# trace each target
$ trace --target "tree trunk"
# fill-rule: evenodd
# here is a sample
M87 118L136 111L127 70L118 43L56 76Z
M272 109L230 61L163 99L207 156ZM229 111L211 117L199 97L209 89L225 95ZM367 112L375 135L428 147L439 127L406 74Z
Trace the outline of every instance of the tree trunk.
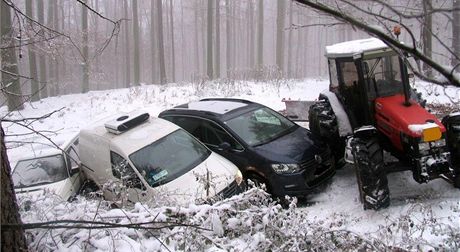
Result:
M423 0L423 9L425 16L424 22L422 28L423 51L424 55L430 58L432 57L432 13L431 15L432 8L432 4L431 0ZM431 69L427 64L423 64L423 69L425 73L427 76L431 77L432 73Z
M55 86L54 84L55 92L55 96L59 95L60 93L60 87L61 83L60 82L59 68L60 66L59 61L59 57L57 54L55 58L54 56L54 66ZM60 29L59 19L58 14L59 13L58 8L58 0L54 0L52 4L54 5L53 12L53 26L55 30L59 31Z
M157 79L156 68L157 68L156 55L156 51L157 45L156 40L157 42L155 24L156 24L155 19L155 1L158 1L156 0L151 0L151 14L150 18L151 18L150 32L150 36L151 56L151 84L156 83Z
M453 11L452 32L452 47L454 54L452 57L451 63L453 67L456 67L455 71L460 72L460 19L460 0L454 0L453 3L453 9L458 9L455 11Z
M253 0L250 0L248 4L249 4L248 19L249 27L248 25L249 36L248 38L249 42L249 46L248 50L249 52L248 57L249 55L249 68L253 68L255 67L255 63L254 54L255 56L254 49L254 42L255 38L254 29L254 5Z
M1 34L2 42L9 48L1 50L1 70L2 68L1 77L1 92L3 92L7 100L8 107L8 111L19 110L23 109L23 104L19 73L18 64L15 49L14 37L11 20L11 9L2 0L1 5Z
M226 11L226 60L227 78L231 77L230 76L230 73L232 68L231 63L231 56L232 58L231 51L232 40L231 25L231 17L232 19L231 13L231 9L230 2L231 1L227 0L225 1Z
M49 96L48 91L47 79L46 60L45 56L41 52L39 55L39 74L40 88L39 86L40 92L40 98L45 98ZM38 0L40 1L37 1L37 14L38 22L42 24L44 24L44 4L42 0ZM39 32L39 37L44 37L44 31L42 28Z
M4 139L5 135L2 127L0 123L0 129L1 173L1 227L1 247L0 251L6 252L7 251L28 251L24 231L20 226L18 229L8 229L2 226L6 224L21 225L22 223L18 209L18 207L13 185L11 178L11 170L5 146ZM3 10L6 9L9 11L9 7L5 6L2 1L2 18L3 16Z
M139 36L139 24L138 11L138 7L137 0L132 0L133 25L133 39L134 43L133 47L134 51L133 66L133 85L135 86L139 86L140 84L140 62L139 41L140 43Z
M175 64L175 45L174 26L174 22L173 13L174 15L173 8L173 2L174 1L170 0L170 22L171 28L170 26L171 36L171 55L172 59L171 66L172 70L171 75L171 80L174 84L176 82L175 77L176 73Z
M161 84L165 84L167 82L167 78L165 68L164 44L163 35L163 17L162 4L162 0L157 0L157 16L158 30L159 48L159 52L160 82Z
M130 44L129 33L130 35L129 25L128 21L125 21L124 29L125 37L125 68L126 66L125 73L125 77L124 81L125 83L125 87L130 87L131 79L131 72L130 61L131 63L130 56ZM123 5L124 13L124 17L125 19L129 19L128 12L128 0L124 0Z
M216 35L215 44L215 76L217 79L220 78L220 0L216 0L216 14L215 37Z
M89 91L89 63L88 42L88 10L83 4L82 7L82 21L81 19L82 27L82 38L83 42L82 49L82 81L82 93L85 93ZM87 0L83 0L84 3L87 3Z
M55 59L54 52L50 54L51 58L49 58L48 63L48 82L49 94L51 97L56 96L55 87L56 83L55 76L55 66L54 68L55 63ZM54 10L55 8L54 1L48 1L48 7L47 20L46 24L49 28L54 29Z
M196 73L199 74L201 73L200 55L199 36L199 28L198 15L199 5L196 1L196 4L194 12L194 16L195 30L194 34L195 46L195 57Z
M213 26L213 4L214 0L208 0L207 9L207 75L209 79L213 79L214 78L213 69L213 40L213 34L212 30Z
M290 1L289 8L289 22L288 26L290 27L288 35L288 49L287 68L287 76L288 78L292 78L293 77L292 64L291 65L292 59L292 48L293 46L292 41L293 33L291 27L291 26L293 22L293 3L294 2Z
M263 37L264 30L263 32L264 26L264 13L263 0L259 0L258 5L258 20L257 39L257 66L260 70L263 66L263 43L264 45L263 39L264 35Z
M282 75L284 75L284 36L285 14L285 0L278 0L277 3L277 25L276 46L276 64Z
M31 34L29 36L29 40L30 44L28 48L29 68L31 81L31 101L36 101L40 99L39 92L39 86L37 72L36 57L35 53L33 49L34 41L34 36L35 35ZM32 19L34 19L33 13L32 10L32 0L26 0L26 15Z

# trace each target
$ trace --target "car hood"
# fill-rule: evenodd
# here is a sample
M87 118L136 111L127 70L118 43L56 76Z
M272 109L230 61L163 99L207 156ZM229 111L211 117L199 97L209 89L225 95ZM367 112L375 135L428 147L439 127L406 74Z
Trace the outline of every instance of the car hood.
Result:
M72 186L71 185L72 183L69 178L52 183L34 186L19 188L15 188L15 192L18 197L29 197L33 198L41 196L45 194L52 194L57 196L63 200L68 200L73 193L71 190Z
M234 181L236 176L239 172L238 168L235 165L218 154L212 153L208 158L190 171L175 179L161 186L155 188L156 191L163 191L159 194L167 193L172 202L183 204L201 202L211 198L220 192Z
M313 158L315 154L320 153L322 148L325 148L324 144L307 130L299 126L297 129L290 133L276 139L268 143L254 147L256 152L270 161L276 163L294 163Z

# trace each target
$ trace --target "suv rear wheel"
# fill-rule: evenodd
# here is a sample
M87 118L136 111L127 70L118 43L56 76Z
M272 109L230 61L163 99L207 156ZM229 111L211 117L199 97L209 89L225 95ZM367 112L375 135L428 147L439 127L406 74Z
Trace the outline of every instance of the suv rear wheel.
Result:
M359 138L357 137L351 142L354 159L354 165L356 172L361 202L363 203L364 209L372 209L377 210L383 208L388 207L390 203L388 184L383 159L383 152L376 137L364 138Z

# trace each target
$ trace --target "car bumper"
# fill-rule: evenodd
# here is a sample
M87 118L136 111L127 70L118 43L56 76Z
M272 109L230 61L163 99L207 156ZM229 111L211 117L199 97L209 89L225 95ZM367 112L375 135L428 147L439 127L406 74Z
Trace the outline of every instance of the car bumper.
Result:
M314 160L310 160L300 163L304 171L294 174L284 175L274 174L271 180L272 192L275 196L282 196L286 195L293 196L303 196L309 193L309 192L329 179L335 174L335 167L333 159L328 152L320 156L324 159L320 162Z

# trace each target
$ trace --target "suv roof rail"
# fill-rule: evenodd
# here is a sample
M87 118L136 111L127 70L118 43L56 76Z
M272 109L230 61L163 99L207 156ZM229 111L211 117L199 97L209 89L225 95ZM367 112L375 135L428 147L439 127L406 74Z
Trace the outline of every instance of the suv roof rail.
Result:
M254 102L248 100L235 98L206 98L199 100L202 101L227 101L238 102L248 104L253 104Z

